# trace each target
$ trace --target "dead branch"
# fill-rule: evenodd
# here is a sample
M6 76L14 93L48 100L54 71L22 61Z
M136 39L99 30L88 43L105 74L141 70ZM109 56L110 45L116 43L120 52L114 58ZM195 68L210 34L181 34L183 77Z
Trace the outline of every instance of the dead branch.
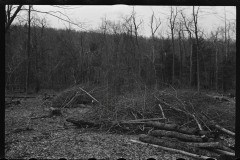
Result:
M235 137L235 133L228 130L224 128L217 124L215 123L217 122L211 121L211 124L215 126L216 128L225 133L231 136Z
M196 122L198 126L199 130L203 130L201 125L195 115L193 114L192 116Z
M158 105L161 110L163 118L166 119L166 118L161 105L159 103Z
M148 145L158 148L168 151L170 151L182 154L188 156L199 159L204 160L209 159L207 158L212 158L210 157L204 156L191 153L184 151L171 148L160 146L152 144L150 144L142 142L136 140L130 139L131 142L137 143L145 145Z
M207 119L210 120L209 123L209 124L214 126L214 127L218 129L224 133L225 133L233 137L235 137L235 133L224 128L217 124L215 121L211 120L210 119L207 115L203 112L202 111L203 119L204 117L206 121Z
M6 19L5 26L5 35L9 29L10 26L15 18L22 8L23 5L19 5L12 16L10 17L8 18L10 19Z
M90 94L86 91L80 87L78 88L84 92L89 96L95 101L99 103L101 106L102 104Z
M160 102L167 106L171 109L173 109L179 112L182 112L186 114L187 115L192 117L192 114L189 113L185 111L172 106L172 105L169 104L161 100L154 95L155 98Z

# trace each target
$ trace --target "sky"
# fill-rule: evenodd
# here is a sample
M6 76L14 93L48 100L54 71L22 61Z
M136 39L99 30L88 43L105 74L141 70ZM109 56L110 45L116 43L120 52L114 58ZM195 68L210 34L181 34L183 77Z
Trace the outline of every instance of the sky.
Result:
M60 6L61 8L45 5L35 5L32 7L36 10L45 12L50 11L56 12L55 15L61 16L61 18L66 18L58 13L57 12L59 11L67 15L72 21L84 23L87 30L92 29L99 29L102 21L102 18L106 17L107 20L117 21L121 19L122 16L130 15L133 10L133 6L124 5L100 6L101 5L95 6L94 5L88 6L68 6L67 5L68 9L64 9ZM210 31L215 30L219 26L224 24L224 11L226 11L226 19L233 22L236 21L236 6L225 6L227 7L222 6L216 7L218 6L211 7L205 6L201 6L199 14L199 25L206 33L210 33ZM136 13L138 23L142 18L143 24L140 33L141 35L149 37L151 34L150 25L149 27L150 22L150 18L154 10L155 17L160 18L162 23L157 32L160 33L166 32L166 30L169 30L168 23L169 23L168 18L170 14L170 6L134 6L134 10ZM45 17L49 25L54 28L64 28L69 27L69 24L60 20L55 17L40 13L35 13L40 17ZM178 6L178 10L183 9L187 16L191 16L192 7ZM80 29L73 25L71 27L77 30ZM180 13L178 17L181 17Z

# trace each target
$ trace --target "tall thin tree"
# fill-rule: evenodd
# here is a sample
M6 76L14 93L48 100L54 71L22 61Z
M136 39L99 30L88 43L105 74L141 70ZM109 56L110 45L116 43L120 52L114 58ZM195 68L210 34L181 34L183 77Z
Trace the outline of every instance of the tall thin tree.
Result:
M30 57L29 59L30 55L30 42L31 34L30 36L31 32L31 10L32 6L30 5L29 4L28 17L28 37L27 42L28 40L27 47L27 67L26 72L27 70L26 77L26 87L25 85L26 89L26 93L30 92L29 91L29 86L30 76L29 78L30 74Z
M196 48L197 64L197 88L199 93L200 89L200 73L199 58L199 45L198 30L198 15L200 6L199 8L198 6L196 13L195 10L195 6L193 6L193 11L192 15L193 14L194 30L196 41Z
M175 23L177 15L178 13L177 8L176 6L175 12L174 14L174 10L172 6L171 7L171 12L169 20L170 24L171 35L172 41L172 58L173 56L172 63L172 85L174 85L175 79L175 48L174 39L174 35Z

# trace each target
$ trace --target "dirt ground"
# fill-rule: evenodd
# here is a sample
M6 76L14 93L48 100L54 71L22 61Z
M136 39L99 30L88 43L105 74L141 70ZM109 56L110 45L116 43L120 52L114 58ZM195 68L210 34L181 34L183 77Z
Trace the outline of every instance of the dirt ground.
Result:
M5 157L11 159L26 159L33 158L56 159L62 158L73 159L86 159L90 158L105 159L115 159L119 158L132 159L145 159L149 158L162 159L176 159L178 158L193 159L186 156L165 151L151 146L134 143L130 141L130 139L137 140L139 135L125 135L101 132L93 128L79 128L65 121L66 126L63 126L63 122L61 118L57 117L33 119L29 117L37 117L49 113L43 109L43 95L34 95L35 98L18 99L21 103L21 104L5 107ZM86 113L89 108L85 107L83 108L78 108L66 109L66 112L63 114L65 118L76 113L76 117Z

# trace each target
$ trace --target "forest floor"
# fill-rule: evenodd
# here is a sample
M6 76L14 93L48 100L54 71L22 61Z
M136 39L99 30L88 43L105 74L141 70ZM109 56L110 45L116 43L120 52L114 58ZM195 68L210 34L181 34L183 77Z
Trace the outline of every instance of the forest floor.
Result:
M30 117L38 117L47 113L41 106L44 103L42 94L34 94L34 98L18 99L22 102L17 105L5 106L5 157L8 159L26 159L33 158L56 159L62 158L71 159L87 159L91 158L102 159L116 159L120 158L131 159L145 159L149 158L162 159L175 159L179 158L190 159L194 159L183 155L165 151L148 145L144 145L131 142L129 139L138 140L139 135L108 133L91 128L79 128L66 121L64 126L60 117L43 118L35 119L30 119ZM79 108L66 108L68 114L63 114L64 118L68 117L68 115L77 114L79 117L92 107L90 106Z

